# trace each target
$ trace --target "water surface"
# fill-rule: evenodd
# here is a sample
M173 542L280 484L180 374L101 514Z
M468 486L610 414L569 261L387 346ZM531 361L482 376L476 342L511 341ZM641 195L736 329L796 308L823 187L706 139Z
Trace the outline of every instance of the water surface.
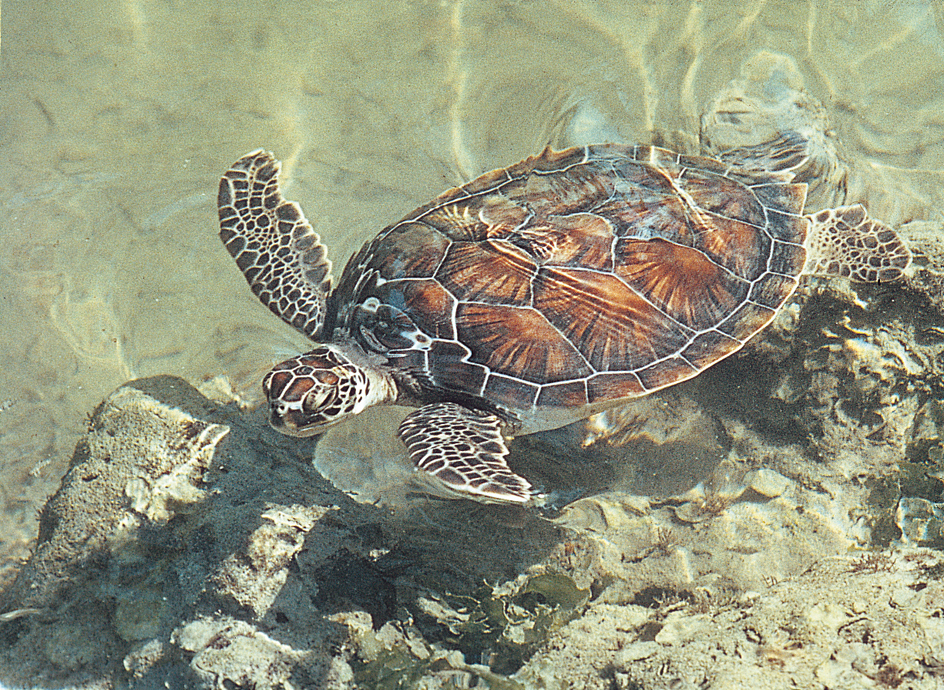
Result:
M257 303L216 236L215 193L220 173L241 154L263 145L284 160L288 189L329 244L338 268L363 240L447 187L552 145L594 141L663 141L694 148L700 112L718 89L739 75L743 63L762 49L793 57L811 94L823 102L849 156L860 165L888 222L942 218L940 172L944 167L944 13L936 2L691 2L434 2L306 1L169 3L158 0L79 0L65 3L7 3L3 29L0 140L0 361L0 585L35 532L35 512L56 487L89 412L107 393L129 378L168 373L199 383L225 375L238 395L257 397L258 378L271 362L304 346L304 341Z

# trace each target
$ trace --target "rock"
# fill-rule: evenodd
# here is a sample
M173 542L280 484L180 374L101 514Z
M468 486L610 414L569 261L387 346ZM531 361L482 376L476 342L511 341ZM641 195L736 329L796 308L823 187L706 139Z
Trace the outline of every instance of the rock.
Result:
M624 688L704 687L721 688L822 688L849 689L878 686L874 679L884 679L881 687L897 687L907 678L909 688L940 688L939 674L944 625L937 613L944 596L944 585L938 575L944 563L939 553L926 549L909 549L892 557L882 553L828 558L794 578L777 583L757 595L715 600L697 597L642 610L647 616L626 616L641 607L597 605L565 627L512 678L528 688L615 687L604 679L615 679Z
M772 470L765 468L761 468L748 473L744 479L750 489L767 498L775 498L782 495L788 491L792 484L791 480Z
M661 645L671 646L686 643L701 633L709 623L708 617L701 615L692 615L687 612L673 612L664 620L661 630L655 635L655 641Z
M909 543L939 547L944 546L944 503L939 502L935 503L922 498L910 497L902 497L898 503L897 522L902 534L902 540Z
M652 641L646 642L634 642L624 647L617 653L615 661L621 665L627 665L633 662L648 658L660 652L661 646L658 642Z
M941 449L944 445L944 401L931 399L920 407L916 415L909 436L907 451L909 458L916 462L927 462L929 459L937 464L941 464Z
M342 543L352 550L361 542L354 531L369 518L370 510L353 503L317 475L304 453L235 408L215 405L179 378L161 377L128 383L109 396L93 414L61 486L42 511L39 538L32 557L0 600L0 640L0 686L159 687L213 687L250 682L257 688L275 688L305 677L319 687L350 687L351 672L344 659L328 651L347 637L345 629L322 619L292 573L293 558L305 543L331 545L317 551L318 562L328 563Z
M160 377L132 382L116 390L95 410L60 488L43 509L34 555L0 597L0 687L156 688L350 688L401 673L448 679L498 678L485 666L463 662L460 651L437 649L409 622L410 614L425 616L417 602L455 591L473 593L486 581L499 582L537 562L559 542L559 529L537 515L456 502L412 501L399 514L358 503L324 479L312 465L313 445L271 431L262 415L211 402L180 378ZM590 595L564 575L534 573L515 600L517 607L543 601L534 620L561 626ZM357 654L361 676L357 684L350 659Z

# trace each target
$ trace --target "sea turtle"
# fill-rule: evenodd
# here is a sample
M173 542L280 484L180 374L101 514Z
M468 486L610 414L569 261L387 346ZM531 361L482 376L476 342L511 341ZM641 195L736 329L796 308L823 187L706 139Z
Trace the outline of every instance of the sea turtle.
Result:
M599 144L544 152L449 190L382 231L351 258L334 289L326 249L297 204L284 199L278 184L279 161L260 149L240 158L222 177L218 197L221 238L259 299L283 320L318 343L311 351L278 364L262 381L273 427L292 436L312 436L374 404L392 403L420 407L404 418L398 433L422 479L439 494L488 502L526 503L535 495L530 483L506 466L506 438L559 427L693 377L736 351L773 319L805 273L840 275L864 282L899 279L911 260L909 250L894 230L870 218L861 204L803 214L807 185L794 174L807 168L809 141L797 132L786 132L764 144L730 150L713 157L687 155L648 145Z

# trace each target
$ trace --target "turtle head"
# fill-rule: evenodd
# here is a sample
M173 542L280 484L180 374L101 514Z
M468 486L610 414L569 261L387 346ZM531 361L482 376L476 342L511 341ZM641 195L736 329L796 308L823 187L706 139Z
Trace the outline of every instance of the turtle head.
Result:
M276 430L291 436L306 437L321 434L336 423L362 411L371 405L391 400L394 396L394 387L388 376L367 366L357 364L339 347L326 345L285 361L273 368L263 379L263 389L268 401L270 423Z

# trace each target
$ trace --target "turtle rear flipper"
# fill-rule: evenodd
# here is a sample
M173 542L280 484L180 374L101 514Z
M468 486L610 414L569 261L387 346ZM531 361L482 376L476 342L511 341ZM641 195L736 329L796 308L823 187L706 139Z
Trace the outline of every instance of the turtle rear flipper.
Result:
M892 282L902 278L911 261L911 253L904 241L895 230L882 223L870 218L863 205L858 204L820 211L810 217L811 225L807 241L808 257L805 273L840 276L863 282Z
M534 497L530 483L509 469L505 461L508 450L500 431L502 423L498 416L481 413L454 403L437 403L425 406L407 416L399 427L398 436L406 446L422 481L437 493L454 498L458 497L493 503L525 503Z
M805 176L797 176L797 173L805 168L811 156L809 140L798 132L788 131L767 142L727 150L718 154L718 159L731 165L739 171L760 171L775 176L778 172L787 181L806 181Z
M257 150L242 157L224 174L219 185L218 202L221 239L243 273L252 290L267 307L290 325L314 339L320 335L325 321L327 298L331 288L331 265L326 249L297 204L283 199L278 183L279 163L270 152Z

